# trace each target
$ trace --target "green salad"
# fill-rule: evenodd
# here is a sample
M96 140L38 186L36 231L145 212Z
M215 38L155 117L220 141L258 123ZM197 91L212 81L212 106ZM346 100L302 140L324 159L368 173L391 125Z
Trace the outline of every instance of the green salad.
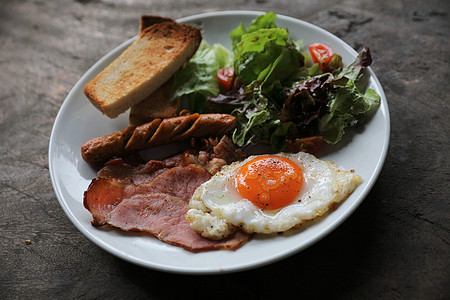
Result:
M341 140L347 128L355 125L365 117L369 111L379 106L380 96L372 89L363 90L363 70L373 62L368 48L364 48L352 63L344 68L341 56L334 53L330 47L321 43L311 44L304 48L301 41L294 41L291 37L288 29L280 28L275 24L276 14L269 12L254 19L248 28L242 24L230 32L232 47L231 51L219 44L210 45L203 41L194 57L175 75L173 99L181 97L186 108L192 112L206 113L210 112L229 113L237 117L238 125L232 135L232 141L241 147L260 142L269 143L274 151L304 151L315 153L319 151L323 143L335 144Z

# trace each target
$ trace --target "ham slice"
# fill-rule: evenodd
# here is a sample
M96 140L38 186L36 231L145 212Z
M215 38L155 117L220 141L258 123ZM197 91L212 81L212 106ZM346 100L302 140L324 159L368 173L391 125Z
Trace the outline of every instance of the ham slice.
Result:
M144 193L149 191L148 184L168 167L174 166L163 161L150 161L143 165L133 166L124 162L121 158L109 161L97 174L99 178L93 179L88 189L84 194L84 207L89 210L93 216L92 224L95 226L101 226L106 224L105 220L105 216L119 204L124 199L138 193Z
M149 232L161 240L174 245L183 247L189 250L194 251L213 249L219 249L236 248L249 239L249 235L239 231L229 238L219 241L215 241L204 238L191 228L189 224L185 219L185 215L189 208L183 199L163 193L149 193L147 194L138 194L122 201L110 214L107 223L112 226L128 231L133 230Z
M173 159L166 162L151 161L142 166L132 166L125 163L121 160L113 160L97 173L99 177L93 180L84 195L84 205L93 215L92 225L96 226L109 225L127 231L142 231L150 233L159 239L170 244L180 246L191 251L214 249L230 249L237 248L248 240L250 236L240 231L228 238L220 241L214 241L205 238L193 230L185 219L185 214L189 208L188 203L196 188L209 179L211 176L205 168L197 165L193 165L172 167Z
M203 167L196 165L189 165L185 167L177 167L169 169L157 176L148 186L151 191L169 194L184 200L187 204L197 188L203 183L210 179L211 175Z

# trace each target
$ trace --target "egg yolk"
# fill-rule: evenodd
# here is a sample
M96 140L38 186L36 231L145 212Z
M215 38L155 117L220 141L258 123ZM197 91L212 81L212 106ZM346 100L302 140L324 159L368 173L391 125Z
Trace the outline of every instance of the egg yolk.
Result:
M259 208L267 210L275 210L286 206L294 201L299 193L303 183L303 176L300 167L295 163L289 159L283 157L272 155L264 155L251 160L242 166L235 177L235 186L240 195L250 201Z

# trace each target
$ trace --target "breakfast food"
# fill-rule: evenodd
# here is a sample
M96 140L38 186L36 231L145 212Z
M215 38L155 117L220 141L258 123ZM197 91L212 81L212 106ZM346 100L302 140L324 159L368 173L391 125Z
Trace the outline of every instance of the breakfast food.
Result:
M168 81L160 86L152 93L144 99L130 108L129 119L129 125L136 126L149 122L156 118L167 118L176 116L180 106L180 98L172 99L173 77L171 77ZM165 17L145 15L141 17L139 31L139 35L142 35L145 29L155 24L165 22L176 22L173 20Z
M353 171L346 171L299 150L318 152L323 143L339 143L347 127L355 125L379 104L379 96L372 90L360 91L358 84L365 68L371 64L370 51L365 47L353 62L344 68L341 57L324 44L314 43L309 45L310 54L306 53L300 44L291 38L288 30L275 26L273 13L258 16L246 29L242 24L231 32L232 52L218 44L210 45L201 41L199 30L191 26L179 24L170 19L153 16L142 16L139 37L118 59L86 86L85 93L94 105L111 118L130 108L129 127L86 142L81 148L83 159L89 163L105 163L84 194L84 206L92 214L94 227L107 225L126 231L146 231L163 241L193 251L213 249L234 249L242 245L254 234L276 234L296 228L306 221L322 216L347 198L363 180ZM161 161L129 163L140 156L129 156L150 147L191 140L192 149ZM254 144L266 146L263 154L248 157L244 150ZM160 67L146 69L156 64Z
M104 70L85 86L84 93L94 106L110 118L116 117L144 99L166 82L195 53L202 39L200 30L193 26L169 21L165 21L148 26L131 45L115 60Z
M129 126L137 126L142 124L147 123L157 118L167 118L176 116L178 112L180 105L180 98L171 100L171 96L173 84L173 78L171 78L145 99L130 108L129 117Z
M139 35L141 35L144 31L147 28L155 24L166 22L175 22L173 19L165 17L152 15L143 15L140 20L139 27Z
M215 165L218 160L222 160L221 167L228 162L224 159L231 158L221 156L223 147L227 148L231 146L225 137L218 143L211 141L214 146L208 147L211 152L186 152L161 161L150 161L144 164L130 164L120 159L110 160L98 173L98 178L93 180L84 195L84 206L93 216L92 225L97 226L109 225L125 231L139 231L148 232L164 242L182 247L191 251L215 249L234 249L246 242L251 236L239 230L235 231L229 238L219 241L215 241L205 238L190 228L189 224L185 219L185 215L188 209L189 200L198 186L209 179L217 169L209 167Z
M150 122L136 127L130 126L123 130L90 140L83 144L81 148L82 158L89 163L97 163L104 162L114 157L123 157L147 148L154 146L183 141L187 141L192 138L207 138L213 136L220 136L232 130L236 125L236 117L226 114L197 114L183 115L177 117L162 119L158 118Z
M273 152L295 152L302 151L319 152L323 144L337 144L349 128L358 125L368 114L379 106L380 96L372 89L364 87L364 70L371 65L372 61L369 49L365 46L351 64L344 67L342 57L330 47L322 43L313 43L306 45L291 36L289 29L279 27L275 23L277 16L271 12L257 16L247 27L242 23L230 32L231 46L228 56L220 49L221 54L208 61L193 61L195 56L178 72L173 76L184 80L175 80L174 95L189 99L187 110L194 112L214 112L229 113L237 117L238 123L232 135L233 142L242 147L247 147L259 142L269 143ZM223 60L229 62L213 74L205 85L205 70ZM220 93L214 83L220 82Z
M276 155L252 156L241 162L237 162L226 166L196 190L189 204L191 208L187 213L186 217L192 228L205 237L216 240L225 238L239 228L248 233L258 233L269 234L283 232L299 226L306 220L310 220L322 215L348 197L361 182L361 177L353 172L340 169L330 162L322 161L309 154L300 152L295 154L280 153Z

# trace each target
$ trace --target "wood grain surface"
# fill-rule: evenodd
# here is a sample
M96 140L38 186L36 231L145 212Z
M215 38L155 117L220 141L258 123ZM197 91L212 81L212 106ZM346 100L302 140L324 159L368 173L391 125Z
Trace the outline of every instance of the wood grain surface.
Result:
M195 0L137 1L87 0L70 1L19 0L0 2L0 241L0 299L224 299L298 299L302 297L337 299L450 299L449 202L450 158L450 84L450 1L394 0L371 1L292 0L217 1ZM212 276L190 276L169 274L142 268L112 256L89 241L74 227L59 205L51 185L48 166L48 145L53 122L67 94L80 77L99 59L110 50L137 34L139 17L144 13L176 18L199 13L230 9L269 11L295 17L319 26L341 38L358 51L365 45L370 47L374 59L373 68L385 90L391 115L391 138L389 151L384 168L375 186L363 203L349 219L323 240L302 252L276 263L261 268L233 274Z

